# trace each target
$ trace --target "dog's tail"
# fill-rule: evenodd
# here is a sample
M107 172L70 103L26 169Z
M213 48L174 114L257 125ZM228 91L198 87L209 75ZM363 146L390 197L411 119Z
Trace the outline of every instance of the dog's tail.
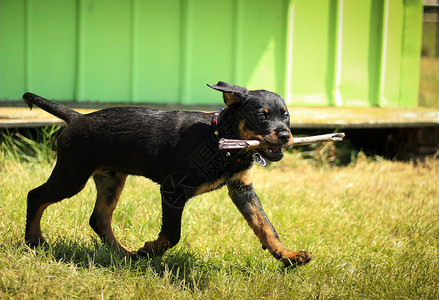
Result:
M54 115L68 123L72 120L83 115L61 104L54 102L48 100L32 93L27 92L22 96L27 105L32 109L34 104L39 107L51 114Z

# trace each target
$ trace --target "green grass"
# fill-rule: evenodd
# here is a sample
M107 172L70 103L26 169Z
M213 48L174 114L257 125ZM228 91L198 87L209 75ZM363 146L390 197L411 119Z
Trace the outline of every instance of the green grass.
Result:
M162 298L193 299L395 299L439 299L439 160L431 159L419 164L374 160L360 156L356 162L344 167L317 166L301 160L298 155L289 154L283 161L265 168L255 167L254 185L271 220L285 244L291 249L312 251L313 259L309 265L295 269L286 269L267 252L262 250L257 239L229 198L225 189L200 196L190 201L184 211L181 242L162 257L149 260L132 261L117 254L101 243L88 225L88 219L93 209L95 192L92 182L77 196L49 207L43 217L42 229L51 246L43 249L31 250L24 245L25 199L28 191L44 182L50 173L54 161L44 159L40 162L20 159L2 148L0 169L0 298L31 299L63 298L136 299ZM130 177L114 215L114 229L120 240L130 248L137 249L146 241L156 237L160 224L160 198L157 186L144 178Z
M39 162L44 161L49 162L53 160L55 155L56 139L62 130L61 126L54 125L49 127L40 128L8 129L4 129L0 131L0 159L4 160L8 158L16 160L31 162Z

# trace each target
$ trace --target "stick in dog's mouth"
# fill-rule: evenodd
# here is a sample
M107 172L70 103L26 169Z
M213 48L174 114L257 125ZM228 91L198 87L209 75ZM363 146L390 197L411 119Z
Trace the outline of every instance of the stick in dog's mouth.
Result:
M341 132L340 133L336 133L320 135L305 137L293 137L293 146L307 145L317 143L342 141L345 136L345 133ZM248 140L226 139L222 138L219 142L219 149L232 149L255 148L269 148L269 145L264 145L261 141L257 140ZM278 149L277 147L272 149Z

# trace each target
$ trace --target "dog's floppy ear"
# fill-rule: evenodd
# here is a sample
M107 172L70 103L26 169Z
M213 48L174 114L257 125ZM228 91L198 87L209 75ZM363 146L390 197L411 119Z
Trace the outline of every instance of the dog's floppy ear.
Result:
M226 105L229 106L235 103L242 101L246 99L248 95L248 91L245 87L237 86L239 85L234 85L221 81L220 81L215 85L206 84L211 88L222 92L223 92L223 98Z

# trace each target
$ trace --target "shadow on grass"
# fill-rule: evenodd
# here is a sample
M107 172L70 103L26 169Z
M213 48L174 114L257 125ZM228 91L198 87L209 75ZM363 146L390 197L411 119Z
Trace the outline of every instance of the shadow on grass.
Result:
M76 268L86 270L104 268L111 272L122 273L128 276L153 276L180 288L193 291L202 291L209 286L210 282L216 278L224 276L248 277L249 279L259 273L270 272L275 274L296 272L294 268L285 268L281 263L274 267L245 257L241 260L231 255L226 259L222 259L204 256L186 249L179 248L169 250L162 256L135 259L118 253L109 245L95 239L90 242L74 241L66 239L58 239L49 244L45 244L35 249L30 249L22 243L16 245L17 250L21 249L30 252L40 259L49 263L53 261L69 264L73 264Z

